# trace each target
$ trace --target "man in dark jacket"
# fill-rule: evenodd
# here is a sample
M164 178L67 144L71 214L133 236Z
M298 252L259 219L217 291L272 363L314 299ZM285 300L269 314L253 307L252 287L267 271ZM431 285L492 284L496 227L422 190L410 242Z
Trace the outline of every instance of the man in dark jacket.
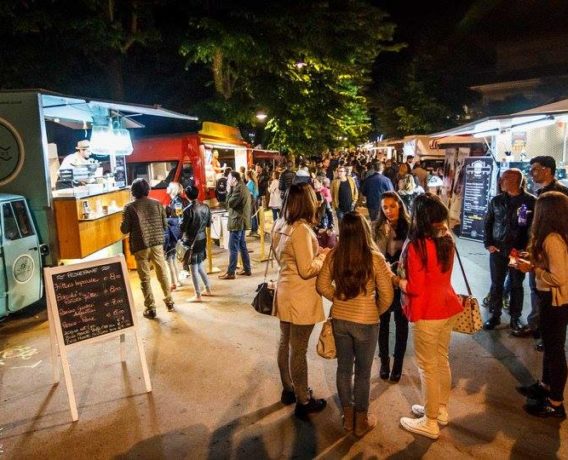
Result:
M165 230L167 226L166 214L163 206L156 200L147 197L151 188L145 179L135 179L131 186L131 192L135 200L125 205L120 229L123 234L129 234L130 240L130 249L135 258L144 299L145 310L143 314L145 318L152 319L156 317L156 308L151 286L150 264L153 265L164 295L164 301L169 312L174 311L174 303L172 298L165 264L163 247Z
M280 189L282 199L284 199L286 193L290 186L294 181L296 174L293 170L293 162L289 161L286 168L284 172L281 173L279 180L279 191Z
M386 191L390 191L394 189L392 183L389 179L379 172L380 166L374 163L372 173L365 179L361 188L361 192L366 198L366 203L371 221L373 222L377 220L380 206L380 201L382 193Z
M523 304L523 282L525 274L509 265L509 257L511 250L526 251L536 198L522 189L521 184L523 179L521 170L515 169L509 169L503 173L500 179L500 185L502 192L491 200L485 222L484 244L490 255L491 288L489 306L492 315L484 324L484 329L491 330L500 324L504 282L508 272L511 282L511 290L509 310L511 331L517 335L522 335L526 328L520 321Z
M227 197L228 219L228 223L227 228L230 234L229 239L229 248L230 254L229 265L225 274L219 276L220 279L235 279L235 275L238 253L240 252L243 264L243 268L237 275L251 276L251 265L245 238L245 231L250 229L251 217L251 202L252 198L251 194L243 182L239 173L233 170L229 176L229 181L230 191Z

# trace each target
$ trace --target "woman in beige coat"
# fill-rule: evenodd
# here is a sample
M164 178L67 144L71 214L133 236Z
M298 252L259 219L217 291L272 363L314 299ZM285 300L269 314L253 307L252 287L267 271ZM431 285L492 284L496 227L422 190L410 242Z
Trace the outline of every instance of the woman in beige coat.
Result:
M296 402L295 414L300 418L312 412L319 412L325 408L327 402L323 399L314 399L308 387L307 364L306 356L309 339L315 324L325 319L322 300L316 289L316 280L328 250L320 248L312 228L315 220L316 208L316 196L310 184L291 184L287 194L281 218L276 221L272 234L273 249L280 268L275 297L274 311L280 322L281 335L278 356L278 362L283 388L281 399L282 403L289 404Z

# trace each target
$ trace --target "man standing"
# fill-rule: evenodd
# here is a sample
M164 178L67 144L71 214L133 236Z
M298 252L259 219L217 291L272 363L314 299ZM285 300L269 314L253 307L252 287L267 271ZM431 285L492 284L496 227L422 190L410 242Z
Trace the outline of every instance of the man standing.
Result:
M239 173L233 170L229 176L229 183L230 191L227 197L228 219L228 223L227 227L230 233L229 240L229 248L230 254L229 265L225 274L219 276L219 279L228 280L235 279L235 275L238 253L240 252L243 264L243 268L237 275L251 276L251 265L245 238L245 231L250 229L251 215L251 194L243 182Z
M427 179L429 175L428 171L422 167L420 162L418 159L414 164L414 166L411 173L416 178L418 185L419 185L426 190L427 190Z
M380 168L379 162L375 161L372 166L371 174L364 180L361 190L361 192L366 198L366 203L368 210L370 219L372 222L376 221L378 216L381 196L383 192L392 190L394 189L392 183L389 179L379 172Z
M336 211L338 221L341 221L345 213L352 211L355 204L358 198L358 193L356 185L352 177L347 176L346 167L343 165L338 168L338 178L333 181L331 186L332 202L333 207Z
M550 156L538 156L530 159L530 173L535 183L540 186L536 193L538 197L543 193L550 191L558 191L568 196L568 188L557 181L555 177L556 165L555 159ZM539 299L536 290L536 283L534 270L529 273L529 284L531 291L531 311L527 317L528 327L527 334L532 333L533 337L537 340L537 350L542 351L542 343L540 343L540 314ZM514 333L513 335L519 335Z
M150 264L153 265L164 295L164 301L169 312L174 311L174 304L171 294L165 264L163 248L164 240L164 233L167 226L166 214L163 206L156 200L147 197L151 188L145 179L135 179L131 186L131 192L135 200L125 205L120 230L125 234L129 234L130 249L135 258L144 299L145 310L143 314L145 318L152 319L156 317L156 309L151 284Z
M523 282L525 274L518 270L509 266L509 257L511 250L525 251L528 243L530 227L532 220L536 198L522 189L521 184L523 179L521 170L515 169L509 169L503 173L500 179L500 185L502 192L491 200L485 222L485 229L484 244L490 255L491 288L489 306L492 315L484 324L484 329L493 330L500 322L504 284L505 279L508 272L511 282L511 290L509 310L511 331L516 335L523 335L526 328L520 321L523 304Z
M293 170L294 165L292 161L288 161L286 165L286 169L281 174L279 180L279 189L281 193L281 198L284 200L285 195L290 186L294 181L296 174Z

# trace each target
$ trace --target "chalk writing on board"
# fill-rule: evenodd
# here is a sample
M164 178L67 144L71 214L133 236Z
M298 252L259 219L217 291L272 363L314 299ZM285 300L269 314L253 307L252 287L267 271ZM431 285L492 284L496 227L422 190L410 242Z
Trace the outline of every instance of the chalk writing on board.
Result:
M60 273L52 276L58 313L63 334L64 343L68 345L123 329L134 326L129 303L128 294L120 262L116 262L85 269Z

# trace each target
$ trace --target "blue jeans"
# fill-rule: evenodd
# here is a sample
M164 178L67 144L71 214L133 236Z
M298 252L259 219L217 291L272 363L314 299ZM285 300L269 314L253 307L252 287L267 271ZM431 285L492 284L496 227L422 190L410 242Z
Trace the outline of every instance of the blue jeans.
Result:
M230 253L229 266L226 273L233 275L236 270L238 253L240 252L243 264L243 268L245 272L250 273L251 269L250 260L245 238L245 230L240 230L236 231L230 231L229 242L229 249Z
M377 344L379 324L361 324L337 319L333 319L333 331L336 345L338 365L336 378L339 398L343 407L352 406L354 401L355 410L359 412L367 412L369 405L370 383L371 368ZM352 384L354 374L354 384Z
M271 208L273 217L273 220L276 221L279 217L280 213L280 209L278 208Z
M191 274L196 296L199 296L201 292L199 284L199 276L208 291L211 287L208 276L204 268L204 261L200 262L202 263L196 264L191 264Z

